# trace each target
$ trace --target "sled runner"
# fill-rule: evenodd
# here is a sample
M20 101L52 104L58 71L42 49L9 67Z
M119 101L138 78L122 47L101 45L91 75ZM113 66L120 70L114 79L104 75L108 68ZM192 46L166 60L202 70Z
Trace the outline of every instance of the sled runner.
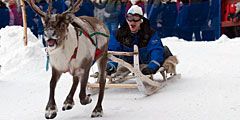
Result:
M106 88L136 88L141 92L146 95L151 95L158 91L160 89L167 85L167 81L169 80L176 79L174 78L180 79L181 75L182 74L175 74L177 73L171 74L173 73L169 74L170 73L163 67L160 67L160 68L157 73L161 73L162 79L163 80L155 80L153 79L153 75L143 75L140 69L139 60L138 48L135 44L134 46L134 52L124 52L108 51L108 58L115 62L116 62L125 68L125 72L123 69L120 74L118 72L112 75L107 77L109 80L105 87ZM113 55L132 56L134 57L134 61L133 65L132 65L128 63L123 60L116 57ZM97 83L90 83L88 84L88 88L92 94L94 91L98 88L99 84ZM98 73L97 72L94 74L89 76L92 77L96 78L98 77ZM130 80L130 79L134 81L134 83L123 83L126 81ZM171 76L167 76L168 74Z

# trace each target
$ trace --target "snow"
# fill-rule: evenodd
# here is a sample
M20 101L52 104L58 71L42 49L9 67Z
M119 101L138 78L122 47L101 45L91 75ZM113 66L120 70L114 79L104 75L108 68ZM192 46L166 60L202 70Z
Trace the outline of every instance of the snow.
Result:
M177 68L177 72L182 74L182 78L178 80L169 81L166 87L165 87L155 94L150 96L145 96L136 89L107 89L105 93L103 104L104 116L96 119L113 120L154 120L158 119L165 120L236 120L240 118L240 64L237 63L240 61L240 38L230 39L223 35L219 40L210 42L189 42L173 37L162 39L164 45L167 45L178 58L180 62ZM1 67L0 74L0 107L0 120L44 120L45 108L49 94L49 83L51 76L51 68L47 71L45 70L46 62L46 54L40 41L28 30L28 46L25 47L23 41L23 28L18 26L7 27L0 29L0 63ZM92 119L90 115L97 101L97 95L92 95L93 101L90 105L83 106L80 104L78 96L79 92L79 87L74 97L75 105L71 111L62 111L61 108L66 97L70 89L72 82L70 74L66 73L61 78L58 83L55 96L58 109L58 114L55 120L85 120ZM93 66L91 73L98 71ZM90 81L94 80L92 77Z

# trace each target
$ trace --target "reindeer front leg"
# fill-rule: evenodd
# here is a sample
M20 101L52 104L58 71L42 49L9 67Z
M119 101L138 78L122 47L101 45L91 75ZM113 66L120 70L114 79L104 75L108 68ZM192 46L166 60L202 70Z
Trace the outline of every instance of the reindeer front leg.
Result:
M80 95L79 93L80 102L83 106L84 105L91 103L92 99L90 98L90 94L86 95L86 88L88 81L89 74L90 68L90 67L80 70L83 72L80 77L81 84Z
M50 89L49 100L47 104L46 109L45 118L48 119L52 119L56 117L57 115L57 108L54 97L55 94L55 90L57 82L60 77L62 73L57 71L53 66L52 69L52 75L50 83Z
M74 107L74 102L73 97L74 95L79 82L79 80L77 76L74 76L73 78L73 82L70 92L67 97L65 101L64 100L64 104L62 108L63 111L72 109L73 105Z

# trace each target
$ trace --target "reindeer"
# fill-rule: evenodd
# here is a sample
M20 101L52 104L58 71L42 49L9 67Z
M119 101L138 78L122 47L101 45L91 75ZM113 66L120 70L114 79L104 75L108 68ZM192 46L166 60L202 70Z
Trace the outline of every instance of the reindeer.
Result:
M47 12L43 12L39 7L35 5L34 0L28 1L28 3L37 14L41 16L44 26L44 34L45 40L48 45L46 49L49 55L50 63L52 67L52 76L50 82L50 91L49 100L46 107L46 111L45 115L46 119L52 119L56 117L57 113L57 108L54 97L55 93L55 88L58 81L62 73L69 72L73 77L73 83L70 91L63 104L62 110L70 110L74 106L74 102L73 97L79 82L81 87L79 96L81 105L85 105L91 103L92 99L91 100L90 95L86 95L86 89L90 68L94 62L97 60L99 72L98 82L100 83L99 94L97 103L90 117L102 117L103 112L102 107L102 102L104 94L105 85L106 79L105 71L107 60L107 49L109 37L109 32L102 22L96 19L96 18L84 16L80 17L76 17L74 14L77 10L82 1L78 0L74 5L72 0L72 6L66 11L61 14L51 14L52 4L52 0L49 1L49 6ZM91 35L90 33L95 33Z

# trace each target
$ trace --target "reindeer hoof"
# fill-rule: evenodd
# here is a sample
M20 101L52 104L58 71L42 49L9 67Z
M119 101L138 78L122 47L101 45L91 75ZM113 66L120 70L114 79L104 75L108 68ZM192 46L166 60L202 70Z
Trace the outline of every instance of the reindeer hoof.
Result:
M72 109L74 105L74 101L72 100L66 100L64 103L63 107L62 108L63 111Z
M63 111L72 109L74 105L75 104L64 104L64 106L62 108Z
M45 118L48 119L52 119L56 117L57 115L57 110L47 110L45 114Z
M98 117L102 117L103 115L103 110L100 108L96 109L94 109L94 112L93 110L91 117L93 118Z
M81 100L80 98L80 102L82 105L86 105L92 102L92 99L89 97L92 95L88 94L85 98L86 99Z

